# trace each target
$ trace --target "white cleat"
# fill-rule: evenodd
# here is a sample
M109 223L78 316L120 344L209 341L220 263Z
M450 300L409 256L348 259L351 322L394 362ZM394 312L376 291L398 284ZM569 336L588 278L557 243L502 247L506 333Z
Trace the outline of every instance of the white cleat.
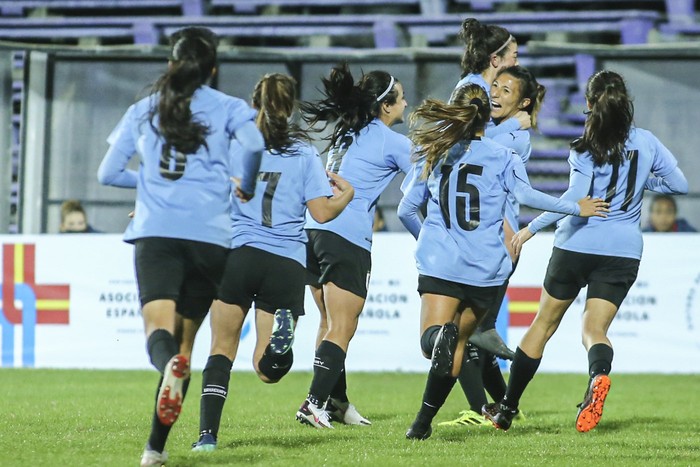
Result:
M303 424L306 424L319 429L329 428L333 429L328 413L323 409L310 402L310 401L306 399L296 414L296 419Z
M367 419L361 415L359 413L354 405L348 402L341 402L336 399L330 398L326 404L325 410L328 414L330 419L347 425L370 426L372 423Z
M151 450L146 448L143 453L141 458L140 465L142 467L146 467L161 466L165 465L168 458L167 452L163 451L162 453L157 451Z

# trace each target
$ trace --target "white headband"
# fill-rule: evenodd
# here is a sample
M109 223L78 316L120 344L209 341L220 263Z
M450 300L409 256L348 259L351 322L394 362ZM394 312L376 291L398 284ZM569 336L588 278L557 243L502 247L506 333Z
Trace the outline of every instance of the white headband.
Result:
M510 42L514 40L514 38L511 34L504 44L495 51L490 54L493 55L497 54L501 51L506 47L507 47Z
M395 83L395 78L392 76L390 76L390 82L386 90L381 94L377 97L376 101L378 102L382 100L392 89Z

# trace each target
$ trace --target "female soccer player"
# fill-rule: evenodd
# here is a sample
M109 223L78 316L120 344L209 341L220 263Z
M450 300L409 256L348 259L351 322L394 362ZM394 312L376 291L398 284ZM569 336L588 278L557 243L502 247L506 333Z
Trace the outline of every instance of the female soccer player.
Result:
M610 215L603 223L598 219L564 219L556 228L554 246L545 278L538 313L516 350L506 394L502 401L484 406L483 412L497 428L508 430L523 393L538 368L546 344L557 328L564 314L584 286L588 286L583 319L583 344L588 353L590 381L576 418L576 429L586 433L599 423L610 384L609 374L613 357L612 345L607 336L607 331L637 275L643 243L640 225L642 199L644 188L664 193L687 194L688 184L674 157L651 132L633 126L633 106L622 76L612 71L599 71L588 80L586 99L589 111L583 136L572 143L569 161L571 168L569 189L561 198L574 199L582 194L603 195L610 204ZM518 232L513 241L516 254L525 242L544 227L561 218L554 213L544 213Z
M491 86L499 72L506 68L518 65L517 41L505 28L495 25L486 25L473 18L466 18L461 25L460 36L465 44L465 48L461 63L462 71L462 78L457 84L453 93L461 86L468 83L478 84L490 95ZM499 309L487 313L478 330L469 338L471 342L503 359L512 359L514 355L494 328ZM518 130L526 130L531 127L531 116L523 110L517 112L505 119L500 119L497 126L493 120L486 125L485 136L491 138L507 135ZM518 227L506 221L504 228L507 240L511 239Z
M487 403L484 387L494 400L501 400L505 392L506 384L497 361L493 353L482 349L471 343L467 349L469 358L464 358L459 377L460 384L469 402L470 410L463 411L458 419L439 425L490 425L481 414L481 407ZM497 125L520 112L525 112L530 116L533 128L537 129L537 119L546 91L529 70L519 66L513 66L499 71L491 86L491 118ZM517 130L493 136L493 140L515 151L525 166L528 162L532 149L529 130ZM507 197L504 224L505 243L513 262L513 271L518 260L510 246L513 231L510 227L518 227L519 205L514 196L508 192ZM495 322L507 289L508 280L499 288L499 294L491 308L479 326L483 337L495 332ZM501 358L512 356L499 354Z
M518 58L517 41L505 28L495 25L486 25L473 18L468 18L463 21L459 35L465 44L465 48L461 63L462 73L453 93L464 84L473 83L480 85L489 95L491 86L498 72L506 68L518 65ZM525 130L530 127L530 116L525 112L519 112L502 121L497 127L493 121L488 123L484 135L491 138L498 134L507 133L521 129Z
M409 231L418 237L416 260L419 273L418 290L421 295L421 350L432 362L420 411L405 437L411 439L427 439L431 433L431 422L457 379L468 337L496 298L498 289L511 271L512 262L503 244L502 225L507 192L513 192L519 201L534 207L582 216L603 215L604 201L585 197L578 203L557 199L535 190L530 186L521 160L513 151L486 138L481 139L490 116L489 99L484 90L477 84L468 84L459 88L451 105L432 99L425 100L412 114L412 121L422 117L427 123L411 131L416 148L418 161L414 167L412 181L419 182L408 186L399 208L399 215ZM426 199L428 204L427 217L421 225L417 211ZM459 151L449 151L465 138L469 143Z
M374 211L378 197L399 171L407 171L410 167L411 142L408 138L391 130L393 124L402 122L406 103L401 83L385 71L370 71L355 83L347 63L332 69L329 77L323 79L325 98L319 102L301 106L310 124L336 122L330 137L330 148L326 169L342 176L355 188L355 196L346 209L333 221L322 224L307 216L306 228L309 236L307 269L312 277L311 290L321 313L319 339L314 364L314 374L308 396L296 414L298 420L318 428L332 428L331 418L346 424L369 425L369 421L360 415L347 398L346 387L345 357L366 298L371 266L371 246Z
M205 28L185 28L171 36L171 55L167 70L156 83L154 93L131 106L108 139L110 147L98 171L98 179L104 184L137 189L135 214L124 236L125 241L135 244L135 265L150 360L162 375L150 436L141 460L141 466L161 465L168 459L164 447L171 425L177 420L189 380L189 359L195 334L216 295L217 286L223 272L231 236L230 213L231 174L234 164L228 149L233 138L241 144L244 164L241 184L236 190L238 196L249 200L253 193L264 140L254 124L255 111L243 101L214 90L205 84L215 72L217 37ZM126 168L128 162L137 153L142 161L138 173Z
M233 200L232 211L233 236L219 295L219 300L211 310L212 342L210 356L204 369L200 415L200 438L192 450L210 451L215 449L222 411L227 395L232 364L235 358L245 316L254 300L255 304L257 339L253 359L254 368L261 380L267 383L276 383L290 370L293 362L292 344L294 328L298 319L304 312L306 250L305 215L307 208L312 218L322 224L336 217L352 199L354 190L344 179L333 173L326 174L318 153L298 126L289 123L296 106L296 82L292 77L281 74L267 74L256 84L253 96L253 107L259 111L256 122L265 139L265 151L262 158L255 195L251 203ZM330 189L329 176L335 190Z

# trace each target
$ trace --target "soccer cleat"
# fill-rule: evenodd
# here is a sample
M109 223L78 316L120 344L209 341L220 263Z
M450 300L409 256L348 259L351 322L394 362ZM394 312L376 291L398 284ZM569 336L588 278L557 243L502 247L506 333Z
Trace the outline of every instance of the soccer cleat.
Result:
M576 419L576 429L580 432L587 432L596 427L602 416L604 404L611 385L610 377L604 374L599 374L592 378L583 400L578 406L579 408Z
M434 346L431 361L431 370L437 375L443 377L450 375L453 368L454 356L456 348L458 336L458 328L454 323L450 322L443 325L437 336Z
M328 413L320 407L318 407L307 399L304 402L296 414L296 418L300 423L309 425L316 428L334 428L331 423Z
M483 415L471 410L460 411L460 415L457 419L450 421L442 422L437 425L439 426L490 426L491 424Z
M162 453L154 450L150 450L147 446L142 455L140 463L140 467L146 467L161 466L165 464L168 458L167 452L163 451Z
M325 406L325 410L332 421L336 421L348 425L370 426L372 423L367 419L361 415L359 413L354 405L348 402L342 402L336 399L329 398Z
M217 441L215 437L210 433L202 433L198 441L192 444L192 451L201 452L210 452L216 450L217 445Z
M279 355L285 354L287 352L291 349L294 339L294 323L292 311L285 309L277 309L274 314L274 322L269 345L271 353Z
M158 394L156 410L159 419L161 423L167 426L173 425L179 416L182 407L183 397L183 384L190 375L188 359L184 355L178 354L171 358L166 367L161 386Z
M509 348L507 346L495 329L490 329L483 332L474 332L469 338L468 342L484 350L493 354L502 359L513 360L515 353Z
M497 429L501 429L507 431L510 427L514 418L518 415L518 409L511 409L498 402L486 404L482 407L482 413Z
M426 440L431 436L432 432L432 428L430 424L425 425L425 424L420 422L416 419L411 426L407 431L405 435L407 439Z

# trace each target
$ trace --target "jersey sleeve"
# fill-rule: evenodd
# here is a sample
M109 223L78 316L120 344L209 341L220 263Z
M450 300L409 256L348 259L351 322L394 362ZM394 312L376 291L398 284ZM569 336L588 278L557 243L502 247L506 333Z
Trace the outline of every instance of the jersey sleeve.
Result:
M237 151L241 159L240 161L242 169L241 174L240 189L244 192L248 194L254 193L258 172L260 167L262 154L264 147L264 141L262 135L251 119L243 122L235 131L234 134L239 144L239 151Z
M304 176L305 177L304 192L304 202L321 197L332 197L333 193L320 157L315 148L309 148L310 154L306 155L306 164Z
M411 160L412 142L406 137L397 133L395 138L391 141L389 150L387 156L388 165L404 173L408 173L412 165Z
M677 160L669 150L650 132L646 132L649 137L650 143L654 152L654 157L652 167L652 172L654 176L648 178L644 188L654 191L669 194L684 194L688 192L688 183L683 173L678 166Z
M257 111L249 106L246 102L241 99L231 97L227 107L227 116L228 120L226 125L226 129L229 135L233 136L238 128L248 121L253 121L257 115Z
M593 175L593 165L590 156L584 157L572 150L569 157L570 170L569 187L562 195L560 199L575 202L589 194L591 184ZM530 222L528 228L533 235L539 231L564 217L563 215L552 212L547 212L541 214Z
M531 152L531 145L529 133L525 132L517 131L497 135L492 138L494 141L502 145L515 151L520 157L524 165L526 165L529 159Z
M136 145L133 130L135 124L137 123L134 116L135 110L134 106L131 106L114 129L107 139L110 146L101 163L97 175L98 179L101 184L126 188L135 188L137 184L137 172L126 168L129 161L136 153Z
M505 134L516 131L520 129L520 122L514 117L512 117L496 125L491 122L486 127L485 132L485 136L489 138L494 138L499 135Z
M578 205L574 202L553 197L532 188L523 164L518 155L511 151L511 156L506 166L504 181L505 181L505 188L513 194L518 202L537 209L548 211L552 211L564 214L570 214L577 215L580 211Z
M397 211L398 217L409 232L417 239L422 225L420 215L420 210L427 200L429 195L427 181L419 179L423 168L422 163L417 163L411 166L401 187L403 193L403 197L399 204Z

